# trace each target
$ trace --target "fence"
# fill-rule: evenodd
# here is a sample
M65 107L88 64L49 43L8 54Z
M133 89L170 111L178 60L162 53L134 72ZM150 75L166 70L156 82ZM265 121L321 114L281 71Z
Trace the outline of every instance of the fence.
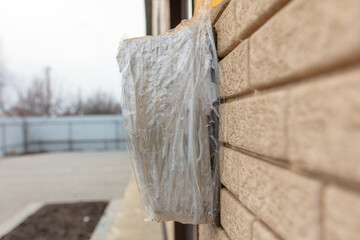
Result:
M0 155L26 153L42 152L61 151L118 150L126 150L124 123L121 115L98 115L96 116L83 116L61 117L54 118L50 117L5 118L0 118Z

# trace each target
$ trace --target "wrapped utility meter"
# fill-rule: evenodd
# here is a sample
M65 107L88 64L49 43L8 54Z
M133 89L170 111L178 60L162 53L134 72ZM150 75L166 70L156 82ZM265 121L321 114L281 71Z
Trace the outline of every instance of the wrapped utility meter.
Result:
M175 221L194 224L214 222L217 198L217 165L216 154L218 146L216 132L213 127L217 116L215 104L218 100L216 80L218 75L216 49L207 4L204 4L193 18L181 24L173 30L163 35L123 40L120 45L117 58L121 74L122 106L126 129L129 139L129 145L133 154L133 166L141 197L147 216L147 220L162 221Z

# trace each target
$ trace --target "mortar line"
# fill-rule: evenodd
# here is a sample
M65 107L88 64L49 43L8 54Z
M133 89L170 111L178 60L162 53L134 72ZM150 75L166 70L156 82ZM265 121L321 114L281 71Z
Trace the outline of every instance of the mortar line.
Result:
M268 9L268 12L262 16L258 19L252 22L247 29L244 29L243 32L238 39L227 47L224 55L222 59L229 55L234 49L240 45L244 40L248 39L262 27L270 20L280 11L285 7L292 1L288 0L284 1L286 2L281 2L274 5L272 9ZM226 7L230 7L230 1L228 6ZM221 16L220 16L218 20L220 20ZM236 14L232 14L235 15L236 18Z
M360 184L355 181L347 180L335 175L330 174L315 170L309 170L297 165L293 165L288 161L284 159L277 159L270 157L245 149L228 144L224 142L224 147L225 147L244 154L250 156L259 161L267 162L268 163L290 171L299 175L308 177L312 179L320 182L324 184L327 183L339 186L350 191L360 193Z
M320 240L325 240L324 228L325 210L325 194L325 190L328 185L326 182L321 188L320 193L320 200L319 198L320 210L319 223L320 229L319 233L320 237Z
M327 75L331 76L334 74L340 73L349 70L355 69L360 67L360 55L358 57L333 66L325 67L321 69L316 69L303 74L298 74L294 76L286 77L282 79L275 83L271 83L260 87L256 87L252 90L260 92L258 93L265 94L272 91L281 91L287 88L302 84L310 83L313 80L320 80L315 78L326 77ZM248 92L240 94L235 94L231 96L225 97L226 102L231 102L252 97L251 92ZM326 78L324 79L326 82Z
M225 187L225 188L231 195L235 197L238 202L239 202L241 206L254 216L254 221L253 219L252 224L256 222L257 221L261 222L266 228L281 240L283 240L283 239L279 234L275 232L275 230L268 225L261 217L256 214L251 210L250 210L248 206L247 206L240 200L238 196L237 196ZM252 233L252 228L251 231Z
M212 24L213 24L214 27L215 25L220 18L223 13L228 6L231 1L227 1L229 2L225 2L224 5L223 7L222 5L222 10L218 12L218 13ZM219 6L221 3L218 5Z

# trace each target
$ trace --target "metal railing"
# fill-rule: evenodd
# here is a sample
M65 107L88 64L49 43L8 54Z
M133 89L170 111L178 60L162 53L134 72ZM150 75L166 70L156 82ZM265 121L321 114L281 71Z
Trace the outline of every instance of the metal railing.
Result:
M126 137L124 129L123 117L119 115L101 115L99 116L81 116L53 118L34 117L20 118L4 118L0 119L0 155L25 153L59 151L70 151L103 150L126 150Z

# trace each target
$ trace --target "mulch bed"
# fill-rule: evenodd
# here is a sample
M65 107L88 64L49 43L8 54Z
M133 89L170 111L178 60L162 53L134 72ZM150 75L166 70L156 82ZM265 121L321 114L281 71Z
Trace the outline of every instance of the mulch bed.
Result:
M88 203L80 202L82 203L60 204L53 204L44 206L34 214L29 217L12 231L2 238L0 240L88 240L91 236L107 205L107 202L92 202Z

